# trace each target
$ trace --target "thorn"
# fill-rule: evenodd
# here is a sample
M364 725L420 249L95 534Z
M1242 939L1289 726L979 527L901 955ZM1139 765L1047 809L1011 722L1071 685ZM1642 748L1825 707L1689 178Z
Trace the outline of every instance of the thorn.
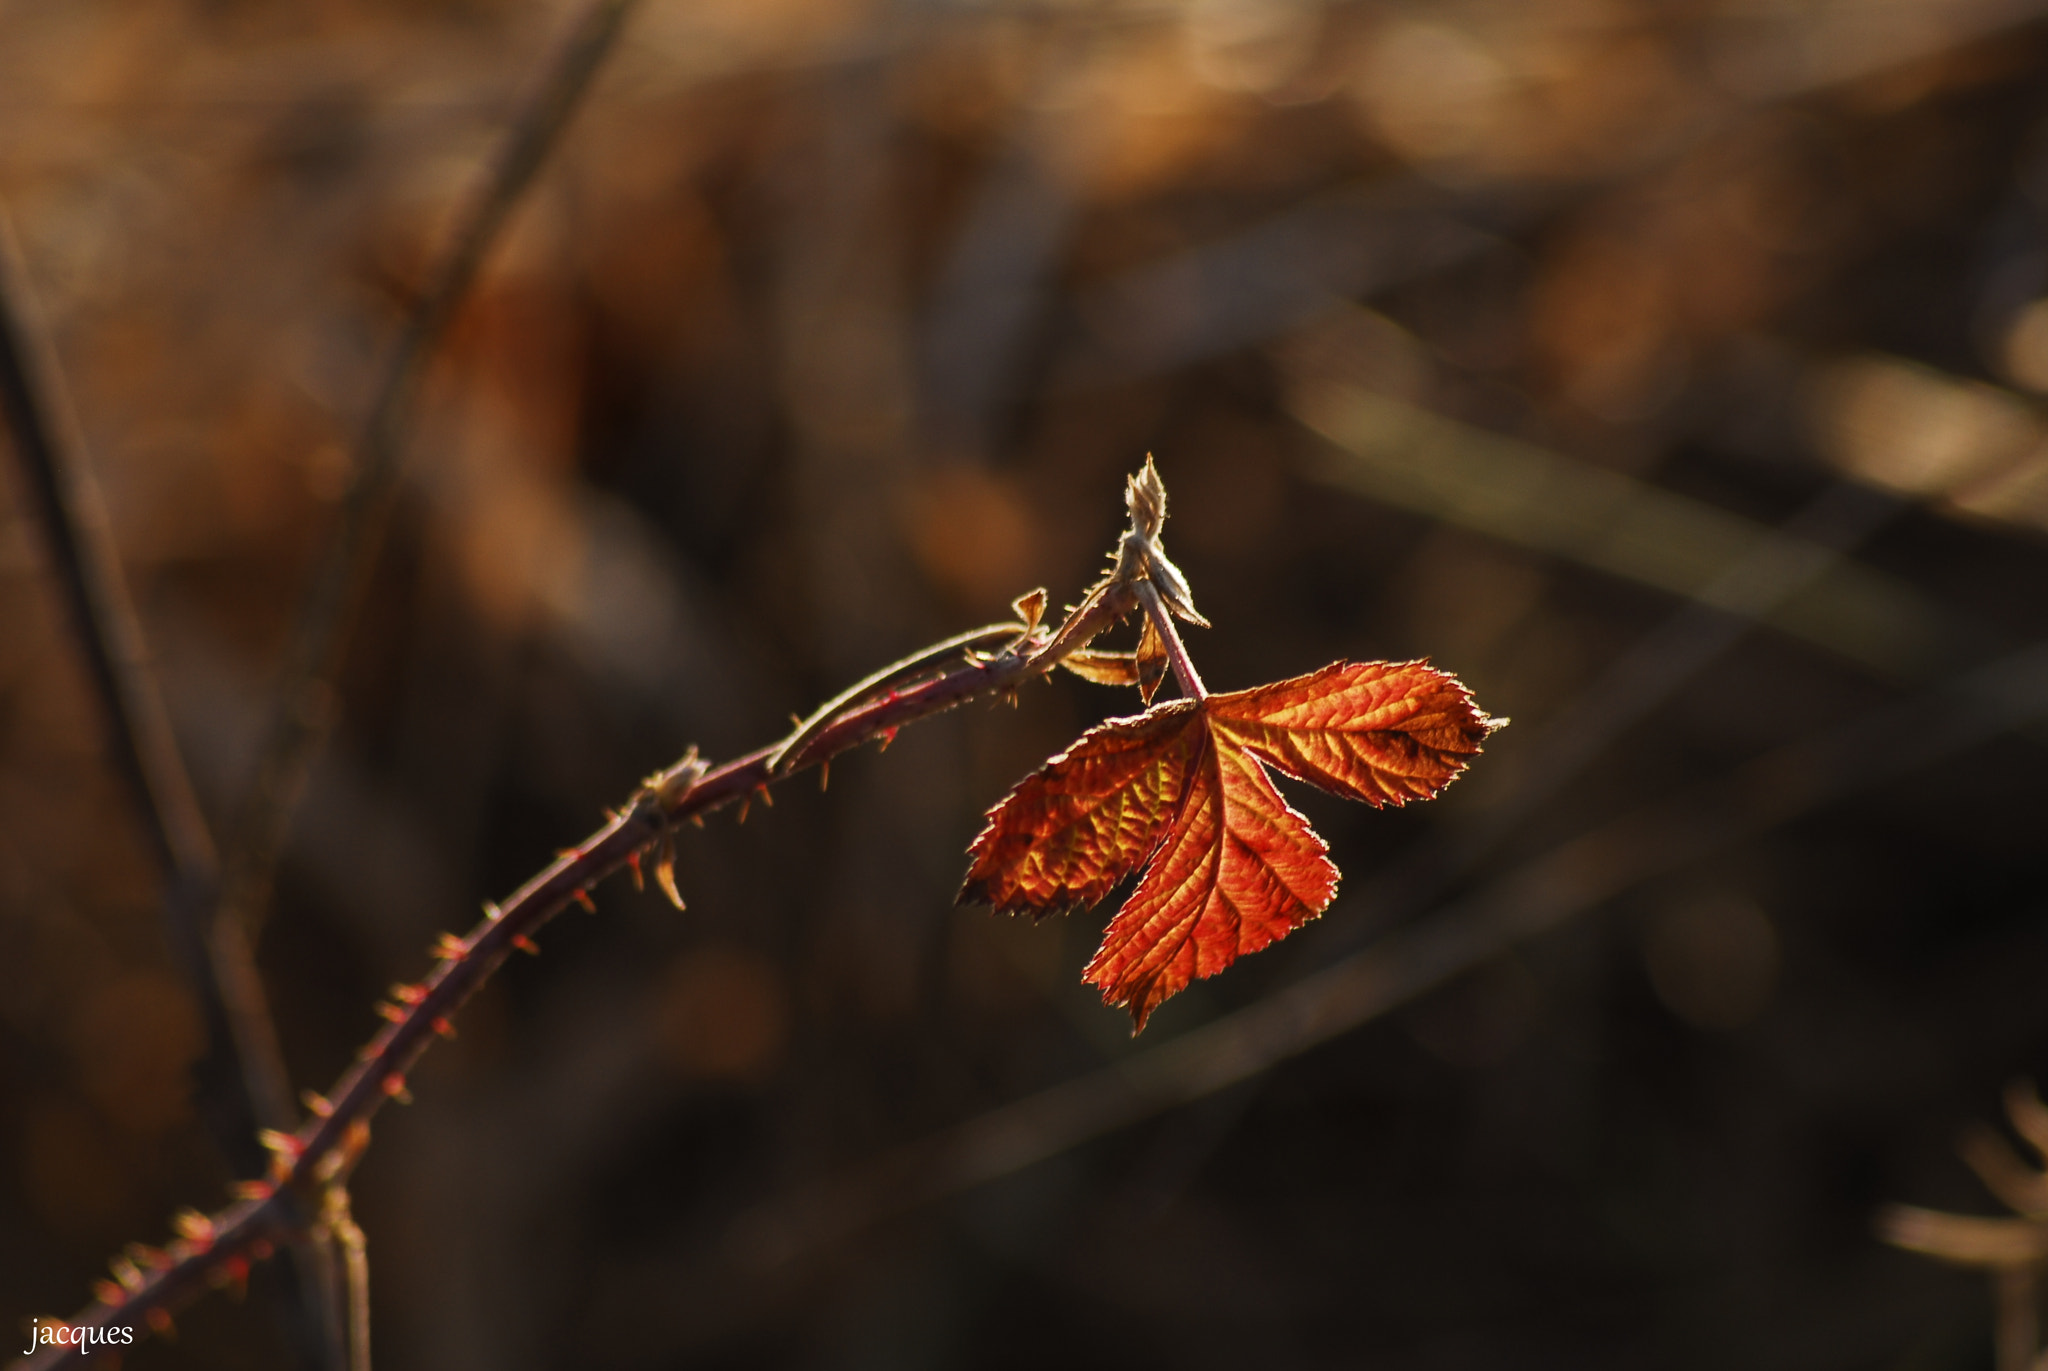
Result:
M880 742L878 751L886 751L895 738L898 730L894 727L883 729L879 735Z
M394 1024L402 1022L406 1018L405 1010L401 1007L387 1001L380 1001L375 1008L375 1012L381 1017Z
M469 949L466 941L447 932L443 932L438 937L430 952L441 960L458 961L466 957Z
M232 1183L229 1188L230 1193L236 1200L259 1202L269 1199L274 1192L274 1187L266 1181L258 1180L245 1180Z
M789 716L792 725L796 727L801 727L804 721L802 717L793 712Z
M156 1271L168 1270L176 1264L168 1252L139 1243L130 1243L124 1250L139 1266Z
M764 782L756 788L766 806L772 808L774 804L772 792Z
M632 873L634 888L637 893L645 890L645 884L640 851L636 850L629 855L627 861Z
M751 804L751 794L741 799L739 811L736 822L742 825L746 822Z
M513 940L514 947L531 955L538 955L539 949L532 939L523 934L516 936Z
M584 909L586 913L593 914L597 913L597 907L587 888L578 888L571 897Z
M655 868L655 873L659 886L674 908L680 912L685 908L674 878L674 855L672 845L664 839L659 852Z
M502 918L503 911L495 902L487 901L482 906L488 921L495 922Z
M331 1116L333 1109L331 1102L319 1093L309 1089L301 1092L301 1103L313 1116L324 1119Z
M110 1260L109 1265L115 1280L125 1290L131 1293L141 1288L144 1279L138 1267L125 1256L116 1256Z
M172 1318L168 1311L160 1307L148 1309L145 1315L146 1320L155 1334L159 1337L168 1340L175 1340L176 1332Z
M820 764L820 785L821 793L827 790L829 783L829 775L830 761L828 759Z
M448 1019L444 1017L437 1017L432 1022L433 1031L442 1038L453 1040L456 1036L456 1031Z
M267 1239L258 1239L251 1243L249 1252L250 1260L257 1262L267 1261L274 1255L275 1249L273 1243Z
M382 1085L383 1094L401 1104L409 1104L413 1102L413 1098L405 1083L404 1078L399 1073L392 1073L384 1078Z
M173 1216L173 1228L186 1240L202 1251L210 1247L215 1239L216 1229L211 1219L199 1211L187 1208L179 1211Z
M282 1158L288 1162L296 1161L303 1151L303 1146L297 1137L290 1133L272 1129L263 1129L258 1132L258 1141L275 1158Z
M693 814L689 816L690 823L696 828L702 830L705 826L702 816L698 814Z
M97 1302L109 1308L118 1308L126 1302L128 1292L114 1282L106 1279L98 1279L93 1282L92 1289Z
M581 847L571 847L556 850L556 857L558 861L573 863L582 859L585 854ZM619 816L613 815L614 820Z
M427 997L427 990L423 985L396 983L389 988L388 993L394 1002L408 1006L414 1006L422 1002Z

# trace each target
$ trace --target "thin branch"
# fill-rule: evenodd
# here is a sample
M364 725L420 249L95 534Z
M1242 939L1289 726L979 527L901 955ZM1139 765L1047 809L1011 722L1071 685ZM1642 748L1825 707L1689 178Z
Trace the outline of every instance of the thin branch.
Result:
M196 1102L210 1132L235 1175L259 1174L264 1163L256 1132L288 1096L281 1050L264 1000L247 992L254 965L229 960L225 977L206 926L218 892L217 852L179 750L128 588L108 515L45 323L36 307L26 266L4 209L0 209L0 405L46 537L54 576L72 618L112 760L129 787L151 848L166 874L159 910L167 945L200 1006L207 1047L194 1072ZM330 1347L333 1321L317 1271L296 1252L281 1313L309 1355Z
M45 329L33 303L26 266L7 214L0 208L0 404L49 546L52 568L77 631L115 762L133 792L158 859L173 877L210 880L216 865L215 849L175 741L130 596L97 480L83 457L83 440Z
M1326 921L1322 950L1356 946L1386 927L1415 916L1452 889L1525 822L1589 768L1614 744L1724 656L1772 612L1847 560L1850 554L1909 506L1893 497L1844 481L1827 487L1784 523L1770 530L1663 620L1616 657L1547 724L1522 742L1517 762L1464 822L1433 835L1353 889L1351 901L1363 907L1343 931Z
M2037 1264L2011 1266L1996 1272L1993 1277L1997 1309L1996 1336L1996 1365L1999 1371L2031 1371L2038 1346Z
M771 753L768 762L770 773L779 776L803 765L810 744L844 709L880 691L899 687L949 665L966 653L1008 642L1017 636L1019 624L1002 623L983 626L931 645L883 667L839 693L799 722L794 732Z
M234 831L218 923L240 925L248 942L260 926L271 880L309 771L333 723L333 681L394 504L407 424L426 362L455 316L493 245L564 131L620 31L635 0L593 0L555 54L538 89L510 128L488 182L466 216L386 364L355 447L354 477L298 613L282 670L276 715L261 752L256 779Z
M599 830L534 877L460 939L446 934L437 945L438 960L422 983L399 987L380 1012L391 1022L367 1044L327 1098L311 1097L312 1115L295 1132L264 1135L273 1157L269 1180L245 1184L243 1200L212 1218L188 1214L180 1224L181 1237L164 1250L135 1249L114 1264L117 1281L102 1283L96 1301L69 1323L72 1328L130 1328L137 1338L168 1325L169 1314L211 1287L243 1280L249 1266L318 1226L328 1194L367 1144L369 1123L389 1099L407 1100L406 1075L437 1037L451 1033L451 1019L515 949L532 950L532 936L566 905L667 837L675 826L767 790L779 778L772 761L788 750L787 740L709 770L692 755L650 781ZM941 675L851 703L822 727L813 728L802 754L782 774L822 763L869 740L888 740L903 726L979 697L1010 692L1048 668L1033 656L1044 635L1028 634L1011 650L990 658L974 657ZM84 1364L82 1352L68 1346L47 1348L15 1364L22 1371Z

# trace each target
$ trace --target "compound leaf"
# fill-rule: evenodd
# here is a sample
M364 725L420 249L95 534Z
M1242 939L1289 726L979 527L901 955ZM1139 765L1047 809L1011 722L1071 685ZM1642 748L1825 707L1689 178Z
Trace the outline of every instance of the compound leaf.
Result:
M1144 868L1144 875L1109 926L1085 974L1110 1004L1128 1007L1138 1028L1162 1001L1321 914L1334 896L1338 876L1324 842L1275 790L1264 766L1376 807L1432 797L1461 772L1498 722L1483 716L1458 680L1423 663L1338 663L1317 672L1253 689L1173 702L1099 725L1018 785L995 809L970 849L972 863L959 899L1035 916L1096 903L1129 873Z

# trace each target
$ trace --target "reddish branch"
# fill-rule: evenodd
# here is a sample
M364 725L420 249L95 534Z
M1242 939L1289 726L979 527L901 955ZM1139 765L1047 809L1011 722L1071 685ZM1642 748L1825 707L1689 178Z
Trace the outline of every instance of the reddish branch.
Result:
M532 935L571 902L587 900L590 888L659 843L680 823L763 793L773 781L876 738L886 743L900 727L982 696L1009 692L1053 664L1032 650L1043 647L1044 634L1020 635L1015 647L991 658L968 654L963 664L848 702L825 722L809 721L799 731L800 747L778 744L710 769L692 755L650 780L607 824L521 887L463 938L443 934L433 970L417 985L394 987L392 999L379 1008L390 1023L370 1041L328 1097L307 1096L311 1114L293 1134L266 1134L273 1159L269 1180L243 1185L239 1201L211 1217L188 1212L177 1221L180 1237L163 1250L132 1246L112 1264L116 1280L100 1282L97 1301L61 1326L70 1342L86 1329L131 1330L134 1341L169 1327L171 1313L212 1288L239 1285L251 1265L318 1226L324 1192L344 1177L367 1142L369 1122L388 1099L406 1100L406 1074L437 1037L449 1033L451 1019L515 949L532 950ZM86 1364L76 1345L42 1347L15 1365L18 1371Z

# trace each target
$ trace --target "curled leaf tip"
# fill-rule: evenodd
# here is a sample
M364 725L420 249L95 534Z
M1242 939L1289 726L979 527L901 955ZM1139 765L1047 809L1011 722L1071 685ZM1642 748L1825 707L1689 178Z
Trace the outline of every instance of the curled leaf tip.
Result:
M1016 598L1011 606L1024 627L1026 638L1035 633L1042 619L1049 600L1048 592L1042 586Z

